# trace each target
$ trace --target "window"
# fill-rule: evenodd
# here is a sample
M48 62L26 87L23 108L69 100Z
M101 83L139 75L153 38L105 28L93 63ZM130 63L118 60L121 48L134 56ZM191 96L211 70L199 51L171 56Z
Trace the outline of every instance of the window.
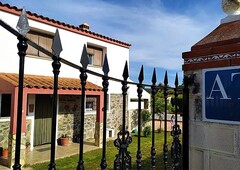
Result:
M31 30L27 35L27 39L28 37L29 39L37 44L42 47L51 52L52 52L52 48L51 50L53 39L53 35L48 34L36 31ZM33 47L29 45L26 54L27 52L27 55L33 56L37 56L45 58L47 58L49 57L45 54L41 52Z
M88 97L87 95L86 100L86 111L92 111L96 110L96 97Z
M95 47L88 45L87 47L87 51L89 60L89 64L95 66L102 66L103 62L103 49L101 48Z
M11 94L2 94L0 95L1 99L1 106L0 104L1 108L1 117L10 117L11 105Z
M148 104L148 99L144 99L144 109L148 109L149 105L148 107L149 102Z

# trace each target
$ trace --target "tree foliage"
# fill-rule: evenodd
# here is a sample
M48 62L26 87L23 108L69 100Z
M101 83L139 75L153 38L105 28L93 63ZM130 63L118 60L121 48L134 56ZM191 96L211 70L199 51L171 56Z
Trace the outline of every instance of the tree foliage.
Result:
M155 111L159 113L161 113L165 112L165 100L164 96L163 91L159 90L156 95L155 104ZM167 111L171 113L171 111L172 113L174 108L171 103L172 102L167 101Z

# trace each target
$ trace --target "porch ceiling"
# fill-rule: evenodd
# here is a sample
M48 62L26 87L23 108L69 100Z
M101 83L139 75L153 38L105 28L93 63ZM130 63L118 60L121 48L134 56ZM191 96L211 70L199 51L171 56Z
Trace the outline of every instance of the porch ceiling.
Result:
M35 88L39 89L40 88L49 89L53 89L53 77L48 76L32 75L25 74L24 77L24 87L31 88ZM58 89L69 90L80 90L81 88L80 79L70 78L63 78L59 77L58 84ZM16 87L18 87L18 74L12 73L0 73L0 78ZM96 85L90 82L87 82L86 85L86 90L97 91L101 91L102 89L102 87Z

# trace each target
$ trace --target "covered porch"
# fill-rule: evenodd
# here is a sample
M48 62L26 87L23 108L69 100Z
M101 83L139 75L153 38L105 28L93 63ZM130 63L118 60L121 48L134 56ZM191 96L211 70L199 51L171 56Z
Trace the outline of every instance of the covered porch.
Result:
M51 97L53 93L53 77L34 75L25 75L24 80L23 103L22 130L21 128L22 133L21 142L23 146L21 146L21 165L28 163L29 155L43 151L40 149L36 150L35 148L42 147L46 150L48 145L51 133L51 129L52 101ZM58 101L58 108L56 142L60 138L62 134L68 135L70 142L71 148L80 144L78 143L74 144L73 141L76 142L74 138L79 129L79 122L81 93L80 80L72 78L59 78L58 93L59 94ZM7 145L9 155L7 158L9 168L13 164L14 156L16 133L17 105L18 83L18 74L8 73L0 73L0 94L9 94L11 99L7 98L10 102L9 106L10 112L10 116L3 119L8 119L10 125L8 136L5 136L6 140L4 145ZM88 106L87 115L88 117L92 117L91 122L93 128L92 132L94 140L92 145L101 146L101 137L100 126L102 122L103 95L102 88L92 83L87 82L86 87L86 97L90 98ZM30 147L30 152L26 153L27 146ZM40 135L42 135L41 139L35 140ZM74 150L77 152L80 150L75 148ZM62 152L58 148L56 152ZM39 123L39 118L41 119L40 124ZM2 143L0 143L0 147L2 147ZM46 160L49 156L45 156ZM57 147L61 149L61 146Z

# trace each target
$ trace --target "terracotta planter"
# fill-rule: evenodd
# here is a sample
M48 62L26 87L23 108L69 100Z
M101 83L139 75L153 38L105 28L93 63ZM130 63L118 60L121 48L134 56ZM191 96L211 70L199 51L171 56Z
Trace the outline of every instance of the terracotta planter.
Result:
M69 143L69 138L60 138L61 142L62 147L63 146L67 146Z
M3 149L2 153L2 157L7 158L8 158L8 149Z

